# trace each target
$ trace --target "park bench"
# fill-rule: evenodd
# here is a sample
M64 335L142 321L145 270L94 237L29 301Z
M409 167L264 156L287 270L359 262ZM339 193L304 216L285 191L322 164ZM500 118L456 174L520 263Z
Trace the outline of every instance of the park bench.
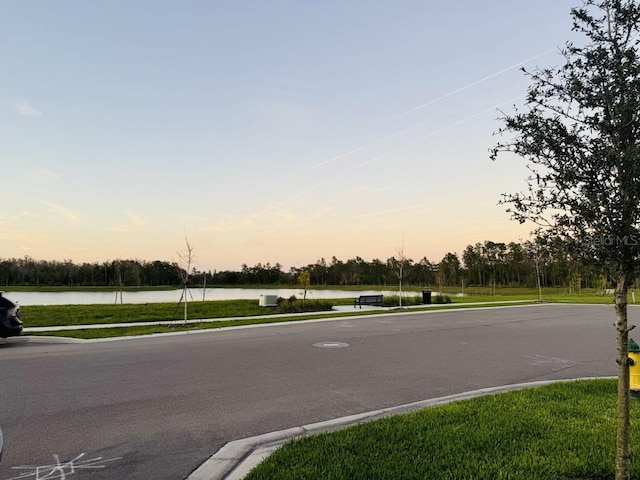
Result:
M358 298L354 299L354 308L359 305L361 309L363 305L371 305L382 306L383 295L362 295Z

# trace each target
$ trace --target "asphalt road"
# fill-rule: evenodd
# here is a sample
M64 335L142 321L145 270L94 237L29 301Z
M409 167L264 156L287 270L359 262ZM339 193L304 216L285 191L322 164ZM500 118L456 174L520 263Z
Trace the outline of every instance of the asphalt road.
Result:
M0 479L24 478L42 480L65 478L76 479L182 480L225 443L232 440L362 412L485 387L540 380L593 376L616 375L614 313L612 306L541 305L525 307L447 311L376 316L181 335L79 344L28 343L22 338L0 340L0 420L5 436L5 449L0 468ZM327 349L313 345L328 341ZM348 343L340 349L330 343ZM640 310L631 309L632 321Z

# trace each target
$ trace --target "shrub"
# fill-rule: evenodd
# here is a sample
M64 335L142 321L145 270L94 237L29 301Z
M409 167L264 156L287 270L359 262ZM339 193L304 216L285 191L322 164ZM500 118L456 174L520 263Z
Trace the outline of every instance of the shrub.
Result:
M327 300L307 300L303 302L303 300L298 300L294 295L291 298L287 299L278 298L278 313L298 313L322 311L329 311L333 308L333 304Z
M451 297L447 295L439 294L441 295L436 295L432 297L432 303L437 304L448 304L452 302Z
M396 295L388 296L383 297L383 306L388 307L396 307L400 305L400 296ZM422 298L419 296L402 296L402 306L419 305L422 303Z
M279 309L283 304L294 303L295 303L297 299L295 295L293 295L286 299L282 297L278 297L276 302Z

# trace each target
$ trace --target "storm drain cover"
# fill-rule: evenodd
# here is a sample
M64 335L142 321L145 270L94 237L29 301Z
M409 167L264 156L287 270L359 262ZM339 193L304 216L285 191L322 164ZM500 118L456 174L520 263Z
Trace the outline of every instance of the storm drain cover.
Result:
M347 347L350 345L348 343L340 342L321 342L313 344L314 347L323 348L342 348Z

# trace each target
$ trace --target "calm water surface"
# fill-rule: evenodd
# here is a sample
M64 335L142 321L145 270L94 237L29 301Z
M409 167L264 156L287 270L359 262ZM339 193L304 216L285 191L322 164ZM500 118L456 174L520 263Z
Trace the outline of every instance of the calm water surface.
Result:
M120 293L103 291L97 292L12 292L8 290L2 295L23 306L40 305L100 304L109 304L120 303ZM299 289L253 289L231 288L193 288L188 291L188 301L217 300L250 299L259 300L260 295L276 295L280 297L287 298L293 295L301 298L304 292ZM156 291L122 292L122 303L139 304L165 302L181 302L183 290ZM360 291L328 290L308 290L307 299L355 298L361 295L367 295L382 294L386 296L397 295L397 291L378 290ZM417 292L409 292L405 295L422 295Z

